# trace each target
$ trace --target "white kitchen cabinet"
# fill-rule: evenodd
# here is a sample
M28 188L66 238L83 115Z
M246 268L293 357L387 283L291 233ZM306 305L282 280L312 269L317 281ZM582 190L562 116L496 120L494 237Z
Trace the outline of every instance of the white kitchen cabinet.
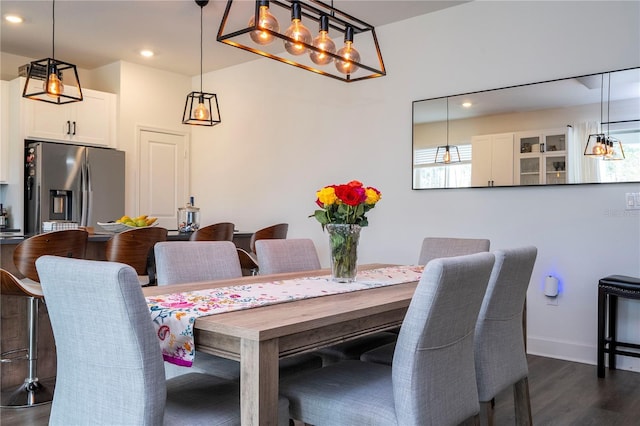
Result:
M471 176L472 186L476 187L493 186L508 186L513 185L514 176L513 173L513 157L514 133L505 133L503 134L498 134L475 136L471 139L472 145Z
M569 165L567 159L567 129L554 129L550 130L516 133L515 138L516 153L515 158L515 176L516 184L521 185L556 184L562 184L567 183L567 171Z
M111 147L115 147L116 95L109 93L87 89L83 89L83 101L59 105L27 99L23 99L25 112L25 136L29 138L62 141Z
M8 158L9 152L8 148L9 142L9 105L10 89L8 81L0 81L0 184L8 182Z

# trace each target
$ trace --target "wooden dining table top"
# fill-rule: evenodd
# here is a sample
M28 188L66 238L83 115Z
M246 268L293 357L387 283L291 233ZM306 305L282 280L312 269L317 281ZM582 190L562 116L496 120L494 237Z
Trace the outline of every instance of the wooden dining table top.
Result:
M194 329L196 350L240 361L241 365L241 405L242 425L276 424L277 416L278 381L278 358L305 352L380 331L394 328L401 324L418 282L412 282L286 302L248 309L199 317L195 320ZM146 297L182 292L187 292L254 283L263 283L296 278L329 275L331 270L323 269L314 271L246 277L224 280L150 287L142 288ZM381 268L394 265L384 264L359 265L359 270Z

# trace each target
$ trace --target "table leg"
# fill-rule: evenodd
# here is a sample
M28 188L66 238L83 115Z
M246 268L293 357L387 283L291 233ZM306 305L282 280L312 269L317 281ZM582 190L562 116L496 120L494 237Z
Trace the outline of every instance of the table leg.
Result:
M258 341L246 339L242 339L241 346L241 421L243 425L277 425L278 413L278 361L279 355L278 340Z

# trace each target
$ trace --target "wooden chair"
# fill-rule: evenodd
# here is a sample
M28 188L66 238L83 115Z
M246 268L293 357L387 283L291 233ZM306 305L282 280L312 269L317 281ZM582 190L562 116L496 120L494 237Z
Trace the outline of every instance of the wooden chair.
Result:
M119 425L240 425L240 383L233 381L207 374L191 373L165 381L161 351L145 299L138 283L137 274L130 266L111 262L69 259L47 256L37 260L42 277L42 288L46 298L58 354L58 382L51 409L49 424L55 426L78 424ZM288 425L288 401L281 397L278 404L279 418L278 425Z
M108 261L124 263L133 267L139 277L140 285L146 285L155 284L155 269L153 251L153 247L157 242L166 241L167 237L167 229L160 227L144 227L146 228L132 229L116 234L106 243L106 258Z
M191 241L233 241L235 224L228 222L222 222L203 227L193 232L190 238Z
M28 323L27 328L28 348L16 349L2 353L2 362L12 362L26 359L28 366L28 372L25 381L13 392L8 394L7 400L0 401L0 406L13 407L24 407L37 405L49 402L53 396L54 379L44 380L38 380L37 373L38 332L38 317L39 303L43 298L39 275L35 263L38 258L44 255L52 255L64 257L84 258L87 244L88 232L81 230L60 230L34 236L25 240L17 246L14 252L13 259L16 268L25 278L21 279L5 270L0 270L1 294L28 298Z
M256 231L251 237L249 245L251 251L249 252L241 248L237 249L239 260L244 274L255 275L259 272L259 265L257 259L255 242L264 239L286 239L288 231L288 223L281 223L274 225Z

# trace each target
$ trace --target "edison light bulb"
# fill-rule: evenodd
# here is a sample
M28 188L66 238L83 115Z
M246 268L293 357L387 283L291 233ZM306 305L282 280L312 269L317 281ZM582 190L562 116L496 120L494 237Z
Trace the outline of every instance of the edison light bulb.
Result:
M610 140L608 140L605 146L606 146L605 151L606 149L605 158L613 158L615 154L615 151L613 147L613 142Z
M56 97L62 95L64 91L64 86L62 82L58 77L57 73L53 69L44 83L43 89L46 91L48 96Z
M332 39L328 35L329 17L322 14L320 22L320 28L318 36L312 40L312 45L322 51L319 52L314 50L310 50L310 58L315 64L322 65L326 65L333 61L333 57L325 53L327 52L335 54L336 50L336 46Z
M600 136L598 136L596 142L597 143L593 146L592 151L593 155L599 155L597 156L604 155L606 152L606 147L602 140Z
M443 158L444 163L450 163L451 161L451 156L450 151L448 145L445 150L445 152Z
M200 120L204 121L209 119L210 115L209 111L206 107L204 103L205 102L200 101L198 105L195 109L194 112L194 116L196 120Z
M263 29L266 29L276 32L280 30L278 21L269 11L269 1L264 0L259 3L259 17L258 28L260 28L264 30L258 29L251 32L250 35L251 39L257 44L262 45L270 44L276 37ZM254 26L255 22L255 16L252 16L249 22L249 26Z
M290 27L286 30L285 35L289 38L294 40L295 42L284 40L284 46L288 53L297 56L306 53L307 49L302 43L311 44L312 38L311 33L301 22L301 7L298 1L294 1L292 4L292 19Z
M344 74L352 74L360 68L353 62L360 62L360 54L353 46L353 27L347 27L345 34L345 45L336 54L345 59L343 60L336 59L335 64L338 71Z

